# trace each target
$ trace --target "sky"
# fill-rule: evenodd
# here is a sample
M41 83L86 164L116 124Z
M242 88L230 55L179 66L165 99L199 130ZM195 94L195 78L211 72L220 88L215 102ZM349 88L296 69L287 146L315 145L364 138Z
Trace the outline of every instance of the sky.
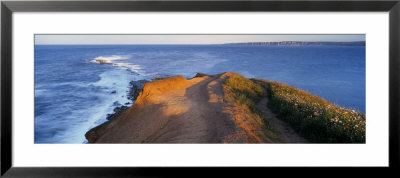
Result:
M341 34L333 35L258 35L114 35L110 34L100 35L88 35L84 34L80 35L59 35L53 34L51 35L35 35L35 44L220 44L229 43L252 42L261 42L284 41L334 41L338 42L361 41L365 41L365 35L363 34L339 35Z

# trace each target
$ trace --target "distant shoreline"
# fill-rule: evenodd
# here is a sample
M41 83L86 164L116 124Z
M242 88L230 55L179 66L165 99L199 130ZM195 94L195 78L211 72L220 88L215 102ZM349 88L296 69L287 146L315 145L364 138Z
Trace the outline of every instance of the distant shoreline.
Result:
M211 44L34 44L37 45L45 46L60 45L83 45L81 46L90 45L95 45L99 46L104 45L108 45L127 46L132 45L149 46L153 45L160 46L194 46L198 45L202 46L211 45L242 45L263 46L365 46L366 42L364 41L341 42L325 41L279 41L277 42L251 42L233 43Z
M237 43L228 43L223 45L242 45L261 46L365 46L365 41L344 42L316 42L298 41L283 41L279 42L257 42Z

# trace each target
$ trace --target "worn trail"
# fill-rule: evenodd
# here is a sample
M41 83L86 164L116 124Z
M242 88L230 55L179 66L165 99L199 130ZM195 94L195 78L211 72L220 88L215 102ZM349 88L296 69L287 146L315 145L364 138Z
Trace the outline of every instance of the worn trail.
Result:
M224 73L222 74L210 76L206 75L199 75L191 79L185 79L181 76L172 77L151 82L145 83L142 91L135 102L126 112L115 119L105 123L87 132L86 137L90 143L274 143L283 141L293 143L300 143L307 142L303 138L298 135L286 124L278 119L267 107L268 98L266 96L258 105L259 108L271 123L281 138L277 138L276 134L267 129L261 124L255 120L254 116L247 112L241 107L228 102L224 99L223 82L233 74L229 73Z
M266 119L271 123L273 128L280 134L281 138L288 143L307 143L308 141L297 133L292 127L285 122L277 118L276 114L273 113L267 106L269 100L268 99L268 92L265 88L260 85L262 88L264 92L264 97L257 105L257 106L263 113Z
M225 75L221 75L196 77L192 79L187 80L182 77L176 77L172 79L156 81L145 85L141 94L135 103L122 118L117 119L114 121L89 131L87 135L89 142L100 143L217 143L229 141L230 142L245 142L245 137L236 137L232 139L232 135L244 135L242 130L238 127L228 114L224 112L224 104L222 86Z

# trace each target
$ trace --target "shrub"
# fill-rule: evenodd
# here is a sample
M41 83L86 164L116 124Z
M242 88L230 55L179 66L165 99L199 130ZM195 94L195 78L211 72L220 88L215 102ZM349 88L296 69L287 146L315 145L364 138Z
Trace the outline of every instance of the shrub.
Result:
M288 123L298 132L311 142L326 143L365 143L365 134L366 120L365 115L359 112L334 105L318 97L296 88L276 82L272 82L264 80L258 80L267 90L269 100L268 107L282 119Z

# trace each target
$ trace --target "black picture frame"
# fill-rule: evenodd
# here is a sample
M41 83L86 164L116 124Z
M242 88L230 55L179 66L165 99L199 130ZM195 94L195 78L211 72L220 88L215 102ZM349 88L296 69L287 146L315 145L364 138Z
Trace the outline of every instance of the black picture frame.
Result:
M310 12L314 11L329 12L389 12L389 109L389 167L371 168L341 168L367 175L368 171L396 171L399 167L399 140L400 96L400 50L399 46L400 40L400 0L388 1L330 1L283 1L1 1L1 8L1 175L8 177L106 177L155 176L172 175L189 171L197 175L206 175L211 171L215 171L215 168L179 168L136 168L122 167L114 168L77 167L59 168L21 168L12 166L12 68L12 24L13 12L104 12L151 11L174 12L195 11L208 12L223 11L227 12L246 11L252 12L273 11L283 11ZM278 172L283 175L299 171L299 168L284 168L294 170L289 171L276 168L247 168L245 172L242 168L222 168L217 170L221 172L227 172L246 175L270 172ZM328 169L330 175L340 174L340 172L329 170L332 168L316 168L324 170ZM304 172L313 171L307 168Z

